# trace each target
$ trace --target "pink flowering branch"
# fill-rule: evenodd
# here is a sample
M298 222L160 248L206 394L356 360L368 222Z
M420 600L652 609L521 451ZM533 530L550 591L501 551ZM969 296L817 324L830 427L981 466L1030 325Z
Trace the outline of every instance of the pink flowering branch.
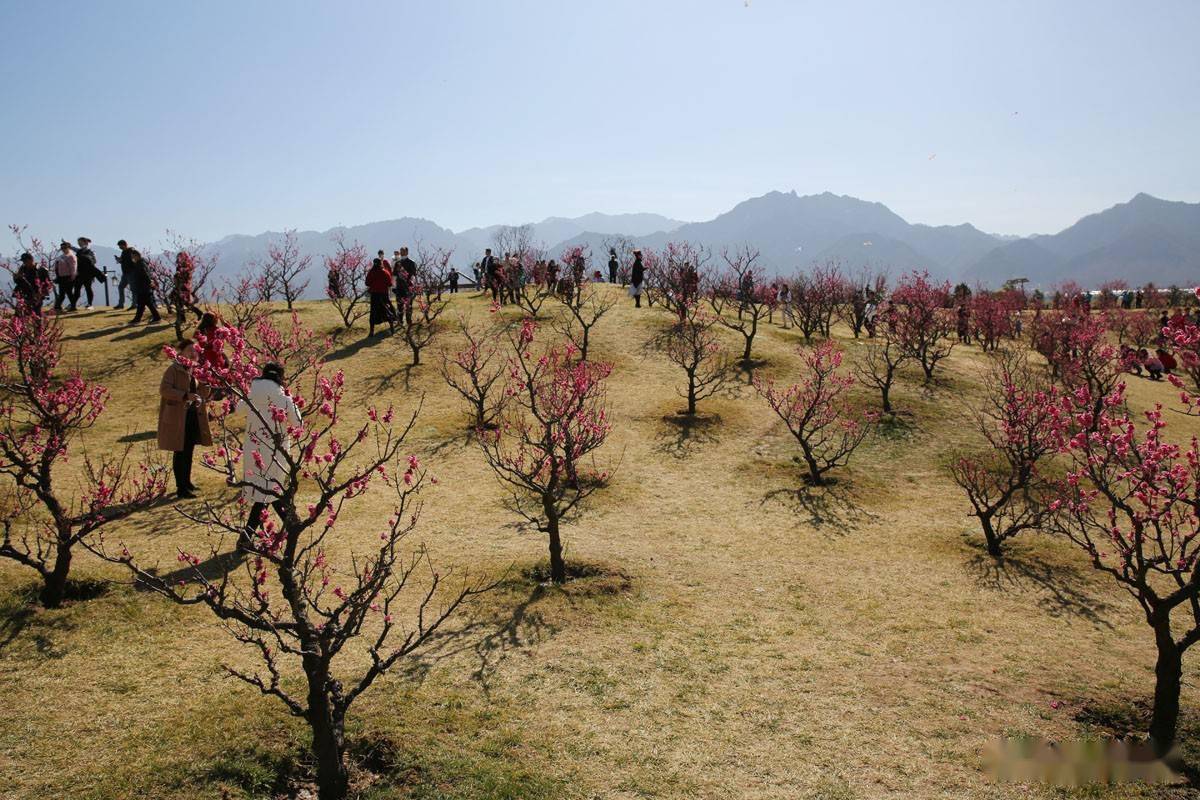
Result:
M155 463L134 463L129 448L96 458L84 455L84 473L79 491L73 496L63 490L56 469L69 458L74 446L105 410L109 394L104 387L86 381L76 369L60 376L61 330L56 318L0 312L0 472L10 480L12 491L0 510L3 538L0 542L0 555L37 571L44 584L39 598L45 607L56 607L63 601L75 547L87 542L105 526L158 502L165 492L165 469Z
M560 533L560 524L574 516L588 497L611 481L611 471L597 468L593 455L605 442L611 429L605 395L605 382L612 369L610 364L577 360L573 345L536 346L537 325L527 318L519 329L509 332L510 355L507 367L506 400L496 429L476 432L486 461L511 494L511 509L548 536L552 579L557 584L567 580Z
M850 457L866 437L869 428L855 417L847 401L846 393L855 382L852 376L839 372L843 354L830 342L823 342L810 349L802 349L802 382L785 387L777 387L774 381L755 377L754 386L800 445L803 459L808 469L808 481L816 486L824 483L827 472L848 463Z

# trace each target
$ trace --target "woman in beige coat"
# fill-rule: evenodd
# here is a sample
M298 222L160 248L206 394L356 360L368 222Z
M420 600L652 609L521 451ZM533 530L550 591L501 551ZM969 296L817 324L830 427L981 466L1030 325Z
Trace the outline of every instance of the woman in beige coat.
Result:
M206 403L209 393L207 387L198 386L190 368L179 360L194 361L196 357L194 345L188 340L179 351L179 358L171 363L164 373L160 386L160 405L157 436L159 449L173 451L173 469L178 498L194 498L196 488L190 479L195 445L211 446L212 442Z

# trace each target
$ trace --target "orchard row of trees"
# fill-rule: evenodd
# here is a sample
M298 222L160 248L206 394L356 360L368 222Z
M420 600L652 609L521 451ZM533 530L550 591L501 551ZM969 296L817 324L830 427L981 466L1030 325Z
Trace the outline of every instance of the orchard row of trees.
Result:
M196 355L167 350L222 399L212 410L220 442L202 462L232 487L243 488L240 413L255 415L272 440L263 443L285 466L240 570L213 576L203 568L247 532L245 501L179 509L209 539L206 552L179 551L181 567L169 581L121 541L105 541L104 527L162 502L166 471L151 457L124 451L91 457L83 444L107 404L107 391L63 364L58 320L15 311L0 314L0 471L6 475L0 554L38 572L45 606L63 602L73 553L81 547L124 567L142 583L173 602L204 607L259 658L257 671L229 671L308 723L322 798L341 798L348 789L344 719L354 701L387 671L417 653L467 600L489 588L488 582L436 570L423 546L404 547L419 522L422 493L437 480L405 446L420 409L400 418L395 409L348 404L344 376L324 363L332 342L307 328L294 310L280 322L266 306L272 295L246 283L226 304L228 324L196 341ZM930 382L963 333L962 321L996 363L986 382L988 402L971 413L989 448L953 464L954 478L965 490L993 553L1021 530L1048 530L1066 536L1137 599L1155 633L1158 659L1152 739L1163 750L1175 739L1182 655L1200 634L1200 600L1194 544L1200 501L1194 500L1200 451L1166 443L1161 408L1147 413L1142 434L1124 403L1119 352L1111 341L1142 336L1123 312L1095 316L1077 304L1032 317L1029 338L1050 367L1044 370L1002 344L1021 335L1019 312L1030 306L1020 292L978 293L967 299L915 272L889 290L883 275L846 279L831 265L786 282L763 280L754 250L724 251L713 268L703 249L671 244L661 253L646 254L648 300L670 312L650 342L684 373L685 415L732 381L733 358L721 347L721 329L741 335L741 362L750 362L760 325L779 322L821 342L800 348L800 381L790 384L755 376L752 386L796 441L809 483L822 484L828 472L844 465L869 434L875 414L856 409L848 394L859 381L880 391L882 413L893 413L889 394L899 371L911 364ZM574 280L566 288L533 280L517 287L522 319L481 327L460 319L465 348L443 355L440 373L465 402L480 453L508 493L513 513L547 537L552 581L567 580L561 531L612 478L612 467L595 461L613 428L605 388L613 366L590 357L591 332L615 300L588 280ZM388 495L376 547L349 558L327 553L327 544L352 506L379 492ZM361 246L338 242L329 291L347 328L356 321L353 274L367 262ZM250 383L267 361L285 364L298 415L249 403ZM427 323L425 347L443 326L441 282L450 254L418 252L421 294L438 309ZM1200 329L1188 323L1155 332L1172 342L1200 392ZM855 372L845 368L830 331L836 319L872 340ZM211 274L211 265L181 249L175 266L192 280ZM586 265L589 253L574 249L562 261ZM277 260L295 266L297 249L284 246ZM1195 412L1197 403L1185 392L1185 411Z
M1169 325L1131 334L1128 316L1090 313L1079 307L1042 318L1031 335L1034 349L1044 357L1044 365L1032 364L1026 351L999 349L983 382L984 399L968 411L985 447L953 459L950 474L966 495L992 556L1002 559L1004 543L1025 531L1044 531L1079 546L1094 568L1108 576L1136 601L1155 637L1156 680L1149 734L1157 752L1166 754L1176 739L1183 655L1200 637L1200 575L1196 540L1200 529L1200 442L1180 444L1167 440L1168 418L1161 404L1139 414L1128 407L1123 376L1129 364L1118 345L1124 341L1159 341L1174 348L1189 384L1179 375L1168 376L1180 391L1180 410L1193 416L1200 410L1194 393L1200 389L1200 329L1191 321L1175 319ZM1133 312L1135 331L1141 331L1143 312Z

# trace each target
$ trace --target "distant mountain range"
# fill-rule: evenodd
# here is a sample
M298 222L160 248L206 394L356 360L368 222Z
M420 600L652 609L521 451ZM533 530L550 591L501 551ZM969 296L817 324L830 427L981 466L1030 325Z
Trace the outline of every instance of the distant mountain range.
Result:
M1190 286L1200 283L1200 203L1172 202L1141 193L1125 203L1085 217L1059 233L1022 238L989 234L970 225L936 226L909 223L882 204L829 193L801 196L793 192L772 192L744 201L710 221L686 223L655 214L590 214L574 218L552 217L531 225L534 240L553 258L570 246L587 245L599 263L607 237L623 234L642 248L658 248L673 240L684 240L718 249L748 243L760 249L764 268L787 275L815 263L838 261L849 274L865 268L886 270L894 275L913 269L927 270L936 277L995 288L1011 278L1027 278L1031 286L1048 287L1067 280L1093 287L1106 280L1123 279L1130 283ZM314 257L309 295L317 298L323 292L323 257L333 251L332 236L340 230L348 241L360 241L371 252L423 244L454 249L454 260L462 269L478 259L502 226L497 225L454 232L426 219L404 218L318 232L306 231L296 234L302 251ZM263 256L275 232L255 236L233 235L208 245L217 252L220 276L235 275L254 259ZM101 264L112 265L112 250L96 247Z

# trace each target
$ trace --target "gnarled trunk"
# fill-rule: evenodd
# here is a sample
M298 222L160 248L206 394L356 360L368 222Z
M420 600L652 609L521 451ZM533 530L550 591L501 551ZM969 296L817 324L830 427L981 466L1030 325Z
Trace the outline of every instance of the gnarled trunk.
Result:
M547 521L546 530L548 535L551 576L552 582L559 584L565 583L566 579L565 563L562 554L562 546L559 529L559 518L558 511L551 500L543 500L543 506Z
M43 574L43 587L40 593L40 601L45 608L56 608L60 606L65 596L66 586L72 555L70 545L62 540L61 535L56 548L56 555L53 569Z
M348 791L348 773L345 763L344 717L336 705L336 696L340 694L340 688L329 676L325 665L317 664L305 664L309 687L308 696L308 720L312 733L312 752L316 761L318 790L320 800L344 800Z
M1149 735L1156 754L1160 756L1165 755L1174 743L1178 719L1182 668L1182 651L1171 636L1169 617L1155 624L1155 637L1158 655L1155 668L1156 680Z

